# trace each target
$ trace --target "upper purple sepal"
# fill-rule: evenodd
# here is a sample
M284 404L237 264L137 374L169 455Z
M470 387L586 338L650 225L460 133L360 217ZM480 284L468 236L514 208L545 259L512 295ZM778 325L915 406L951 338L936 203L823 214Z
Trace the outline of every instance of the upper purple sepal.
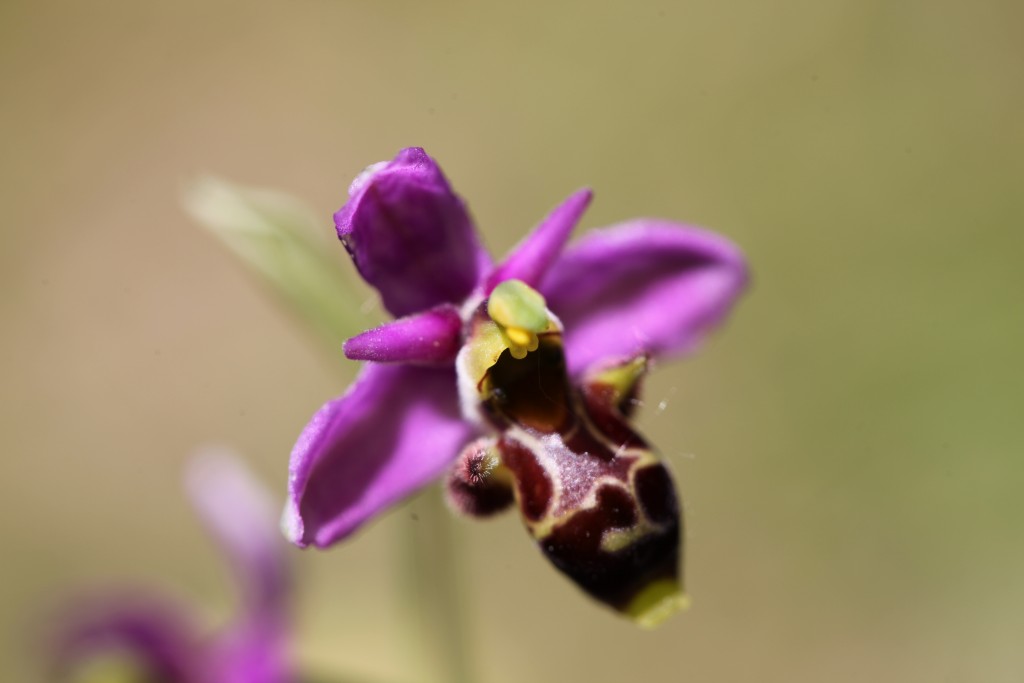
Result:
M483 270L489 266L488 257L478 242L472 221L463 202L452 190L436 162L420 148L406 148L392 161L371 166L351 184L349 201L334 215L337 232L363 278L378 290L388 311L397 317L424 310L443 303L461 303L476 286Z
M739 249L726 238L708 231L663 220L639 219L588 234L561 254L540 287L551 309L561 320L565 330L566 357L572 374L577 374L597 362L640 356L660 357L677 355L692 350L708 330L725 318L748 281L746 263Z

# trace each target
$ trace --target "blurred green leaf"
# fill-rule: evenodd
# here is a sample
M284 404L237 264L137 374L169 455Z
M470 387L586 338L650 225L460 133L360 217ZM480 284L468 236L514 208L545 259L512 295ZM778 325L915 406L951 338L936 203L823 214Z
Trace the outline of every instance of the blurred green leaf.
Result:
M300 201L282 192L243 187L213 176L204 176L192 183L185 191L184 205L188 213L222 242L252 270L304 322L335 350L345 339L361 331L365 325L358 317L354 288L341 269L328 256L322 235L312 211Z

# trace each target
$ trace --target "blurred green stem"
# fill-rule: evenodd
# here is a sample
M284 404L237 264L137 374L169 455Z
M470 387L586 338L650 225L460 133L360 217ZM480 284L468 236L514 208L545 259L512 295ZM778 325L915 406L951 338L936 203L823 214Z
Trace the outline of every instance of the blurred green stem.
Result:
M420 658L426 660L437 673L434 680L444 683L467 683L471 682L470 667L466 654L470 650L463 618L463 606L459 589L459 564L458 550L450 513L443 502L440 488L434 485L420 496L412 508L413 522L407 525L403 540L403 587L410 604L415 612L412 616L419 636Z

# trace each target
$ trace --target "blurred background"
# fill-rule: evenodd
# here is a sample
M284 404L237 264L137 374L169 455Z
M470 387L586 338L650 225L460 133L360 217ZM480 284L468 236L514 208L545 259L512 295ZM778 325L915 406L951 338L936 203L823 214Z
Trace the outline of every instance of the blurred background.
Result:
M642 632L588 601L541 559L513 514L488 524L454 519L450 574L458 595L445 599L410 563L409 545L431 541L422 520L436 505L436 492L414 500L331 552L294 552L299 579L297 656L305 669L360 681L445 681L445 648L424 638L410 599L445 600L464 621L461 651L479 683L653 680L720 681L1019 681L1024 674L1024 437L1021 430L1024 179L1024 5L1006 0L647 2L406 2L326 0L143 3L5 0L0 6L0 184L5 215L0 263L0 435L0 680L36 681L40 665L28 644L45 611L78 588L120 579L154 583L196 601L213 627L231 613L234 597L224 564L186 502L180 483L183 464L196 446L210 441L236 446L283 500L288 452L313 410L344 388L357 369L283 313L230 254L182 212L182 188L201 172L286 191L310 203L322 224L325 248L351 274L330 222L356 172L408 145L425 146L468 202L489 247L499 255L570 191L587 184L597 193L583 230L646 214L714 227L745 248L756 282L726 327L696 357L660 367L649 383L641 427L671 462L686 503L688 584L694 607L655 633ZM369 326L381 317L367 289L347 294Z

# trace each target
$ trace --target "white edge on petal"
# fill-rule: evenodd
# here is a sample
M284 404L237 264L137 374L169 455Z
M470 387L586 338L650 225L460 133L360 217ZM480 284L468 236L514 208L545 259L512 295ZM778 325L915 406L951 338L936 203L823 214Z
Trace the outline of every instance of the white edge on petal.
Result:
M287 540L293 544L303 548L308 545L303 542L304 526L300 515L298 512L298 505L294 499L289 495L281 514L280 523L280 529Z
M350 197L354 197L370 180L376 173L389 165L391 161L380 161L368 166L355 177L351 183L348 192Z

